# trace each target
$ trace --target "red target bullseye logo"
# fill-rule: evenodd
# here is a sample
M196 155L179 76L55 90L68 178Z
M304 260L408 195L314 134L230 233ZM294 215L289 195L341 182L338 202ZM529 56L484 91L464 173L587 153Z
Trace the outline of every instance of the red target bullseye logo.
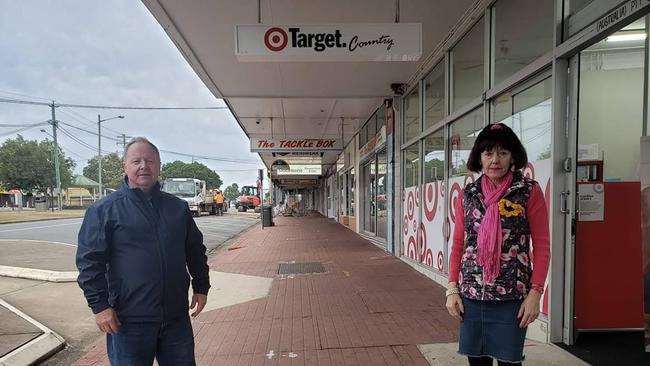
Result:
M277 52L283 50L286 46L288 42L288 37L286 32L282 29L278 27L274 27L267 30L264 36L264 42L267 48L272 51Z

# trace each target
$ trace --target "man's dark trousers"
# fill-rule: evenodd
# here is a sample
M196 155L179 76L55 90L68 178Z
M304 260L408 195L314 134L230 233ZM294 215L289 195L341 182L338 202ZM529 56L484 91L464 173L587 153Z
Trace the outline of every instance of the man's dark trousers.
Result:
M151 366L155 357L160 366L195 366L193 334L189 315L170 322L122 322L117 335L107 335L107 349L110 362L112 366Z
M220 216L223 216L223 203L217 203L216 206L216 214Z

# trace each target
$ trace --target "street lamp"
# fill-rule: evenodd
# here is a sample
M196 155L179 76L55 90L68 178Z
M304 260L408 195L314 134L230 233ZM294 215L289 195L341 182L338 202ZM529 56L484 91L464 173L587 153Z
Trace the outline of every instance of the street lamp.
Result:
M102 175L102 165L101 142L101 123L109 120L116 119L121 119L126 118L122 115L114 117L103 119L101 117L98 113L98 174L99 182L98 180L99 188L99 198L103 198Z

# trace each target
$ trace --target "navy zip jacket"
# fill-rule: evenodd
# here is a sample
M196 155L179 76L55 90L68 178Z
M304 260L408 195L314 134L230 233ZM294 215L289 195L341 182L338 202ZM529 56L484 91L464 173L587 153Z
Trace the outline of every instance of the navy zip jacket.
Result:
M189 314L188 291L191 274L193 292L199 294L207 294L209 287L209 277L203 237L191 216L187 203L171 195L161 191L158 182L147 196L142 190L129 188L126 177L122 188L94 204L87 210L79 233L76 263L79 271L78 282L90 307L95 314L111 307L116 311L120 321L167 321Z

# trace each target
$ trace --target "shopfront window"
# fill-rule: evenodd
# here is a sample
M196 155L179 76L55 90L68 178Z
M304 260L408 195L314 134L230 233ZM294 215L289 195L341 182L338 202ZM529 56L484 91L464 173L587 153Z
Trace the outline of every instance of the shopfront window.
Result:
M478 108L452 123L449 128L450 164L450 177L458 177L465 176L468 172L466 166L470 151L478 134L484 126L483 115L483 108Z
M339 209L340 215L346 215L346 204L345 191L346 187L344 179L345 179L345 175L341 174L340 176L339 174Z
M347 195L348 203L348 215L350 216L354 216L355 214L355 171L353 167L349 172L347 181L348 187L348 197Z
M367 142L368 141L367 136L367 126L365 125L360 129L359 134L359 147L363 147Z
M385 150L377 154L376 195L376 218L377 222L376 227L376 232L377 236L385 239L387 232L387 211L388 204L387 197L387 163L386 152Z
M425 105L425 123L424 130L442 120L445 114L445 84L444 61L440 61L434 68L425 79L424 93L425 97L424 101Z
M379 132L380 131L382 127L386 125L386 113L387 113L385 105L384 105L376 112L377 118L377 132Z
M404 161L404 188L413 187L419 185L419 144L415 143L407 148L403 151Z
M495 116L494 120L505 124L512 128L522 142L527 151L529 162L550 159L551 144L552 96L552 79L549 77L529 87L515 93L508 92L495 99Z
M369 141L374 138L377 132L376 121L377 117L375 113L366 124L368 137L368 141Z
M498 84L506 79L539 57L550 51L553 47L554 10L555 2L551 1L527 0L498 0L492 9L495 24L494 33L494 85Z
M376 202L375 184L376 162L374 161L369 162L363 166L364 199L364 229L366 232L375 233L375 228Z
M415 137L419 134L421 129L420 122L420 102L419 91L416 87L408 96L404 98L404 126L403 130L404 142L408 141Z
M424 144L424 157L425 161L424 170L424 177L425 183L440 181L444 179L445 160L444 141L444 132L442 128L426 137Z
M452 110L456 111L481 95L484 89L484 21L482 18L461 40L452 50L452 83L453 89Z

